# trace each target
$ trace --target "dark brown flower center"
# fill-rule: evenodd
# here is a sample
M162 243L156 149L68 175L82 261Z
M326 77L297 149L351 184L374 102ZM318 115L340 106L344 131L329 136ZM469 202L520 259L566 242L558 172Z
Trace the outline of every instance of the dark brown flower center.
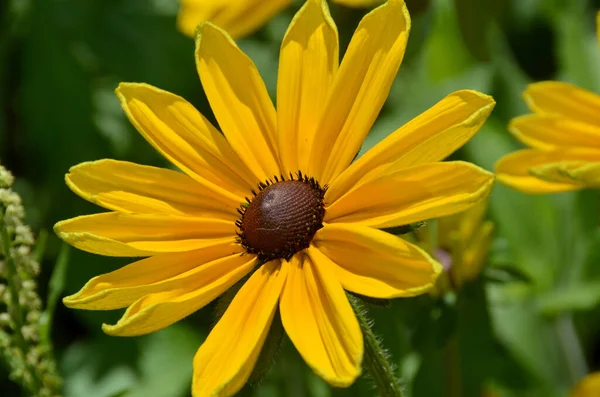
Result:
M241 218L235 223L240 230L238 234L240 242L249 253L257 254L259 258L264 261L282 258L288 260L297 252L308 247L316 231L322 227L323 216L325 212L323 199L325 191L314 179L303 176L299 174L297 179L280 181L278 178L276 183L259 184L260 191L246 204L242 205L240 210Z

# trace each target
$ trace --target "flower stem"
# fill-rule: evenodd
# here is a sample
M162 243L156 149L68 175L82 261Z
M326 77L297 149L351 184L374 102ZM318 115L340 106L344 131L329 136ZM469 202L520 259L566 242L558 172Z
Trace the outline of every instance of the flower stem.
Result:
M364 366L368 374L372 379L376 387L380 397L403 397L402 389L394 371L394 366L389 362L389 358L386 350L382 347L380 342L371 329L371 322L367 317L367 313L365 308L358 298L348 295L349 300L355 312L364 337Z

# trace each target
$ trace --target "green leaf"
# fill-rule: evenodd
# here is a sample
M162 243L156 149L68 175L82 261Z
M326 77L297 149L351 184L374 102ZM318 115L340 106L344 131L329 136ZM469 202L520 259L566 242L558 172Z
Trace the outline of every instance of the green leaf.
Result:
M41 330L40 331L40 337L46 344L51 345L51 334L53 318L57 303L65 288L67 271L70 254L70 247L66 244L62 242L61 248L52 273L49 283L49 289L46 307L42 314L40 321Z
M535 303L531 298L531 286L524 284L512 283L506 285L492 284L487 287L487 291L490 303L490 310L494 332L499 342L509 350L512 355L528 373L528 377L535 383L536 388L540 392L535 396L556 397L561 396L559 391L565 389L570 383L567 366L563 355L559 347L560 343L553 323L536 311Z
M40 263L42 262L44 254L46 249L46 245L48 237L48 233L47 229L41 229L37 237L34 252L34 257L37 262Z
M595 33L596 29L595 13L590 12L585 2L572 1L561 4L553 14L557 35L557 46L560 69L558 80L569 81L590 90L597 92L600 88L600 50Z
M62 372L66 375L64 389L65 397L111 397L116 395L131 397L182 397L190 394L193 358L203 339L202 335L183 323L177 323L161 331L145 336L133 338L118 338L100 334L92 339L71 344L62 356Z
M575 285L555 289L550 292L539 297L536 302L539 311L545 315L554 316L566 312L577 310L589 310L600 304L600 280L599 282L575 284Z
M191 384L193 357L200 346L203 338L194 330L184 324L178 323L159 332L149 335L139 343L140 355L138 361L139 381L123 396L130 397L168 397L189 395Z
M430 79L433 81L440 81L448 77L456 75L461 73L468 69L473 60L463 40L457 20L456 11L450 0L433 0L434 18L433 25L428 39L425 44L424 53L427 63Z
M117 338L99 334L95 338L70 344L62 356L61 363L61 372L66 375L64 381L64 397L110 397L128 390L138 381L135 368L135 361L138 354L136 340L129 338Z

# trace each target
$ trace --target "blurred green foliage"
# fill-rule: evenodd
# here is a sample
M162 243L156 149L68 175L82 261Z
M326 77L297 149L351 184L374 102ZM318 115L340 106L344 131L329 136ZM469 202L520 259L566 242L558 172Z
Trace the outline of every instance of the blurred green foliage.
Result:
M497 229L488 267L481 278L452 299L437 300L429 296L393 301L390 308L372 308L376 332L383 337L404 380L408 397L481 397L484 386L501 396L562 397L587 370L600 369L600 241L598 193L594 191L545 196L528 196L498 185L491 196L490 215ZM16 188L24 198L30 225L37 231L51 230L55 221L100 210L71 194L62 179L69 167L83 161L112 158L163 166L168 164L130 127L112 92L120 81L147 82L185 97L208 117L212 116L195 71L192 41L175 31L176 0L1 0L0 5L0 159L17 176ZM388 100L361 153L455 89L472 88L493 95L498 103L493 115L476 137L454 156L491 170L495 160L519 146L505 129L509 118L527 112L520 95L528 82L545 79L562 79L598 92L600 88L600 52L595 36L595 12L600 2L565 0L406 0L414 22L405 60ZM58 302L51 332L65 379L66 397L150 396L155 397L189 395L193 355L210 329L216 305L210 305L182 322L150 336L121 339L102 335L100 323L116 321L120 313L68 311ZM376 394L368 380L361 379L349 389L331 389L308 369L285 336L282 351L266 379L241 391L242 396L287 397L370 396ZM276 86L278 45L299 3L239 45L254 59L273 96ZM126 264L125 260L107 258L70 250L68 269L50 283L50 300L56 299L56 288L73 294L90 278ZM332 5L342 43L345 47L363 12ZM47 285L56 262L60 248L60 242L50 233L44 253L41 286ZM19 396L19 391L0 371L0 388L2 396Z

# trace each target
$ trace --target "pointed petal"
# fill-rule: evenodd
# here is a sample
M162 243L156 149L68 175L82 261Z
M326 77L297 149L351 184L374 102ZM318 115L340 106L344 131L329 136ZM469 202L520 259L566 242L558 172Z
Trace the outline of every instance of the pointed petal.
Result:
M443 160L467 142L481 127L495 106L495 102L492 97L475 91L463 90L450 94L428 110L401 127L362 156L330 184L326 197L329 202L335 201L349 190L358 185L385 171L389 167L406 167Z
M238 38L243 37L257 30L270 20L274 16L291 4L293 0L246 0L242 1L238 0L207 0L203 1L193 0L180 0L181 6L178 16L177 24L180 31L193 38L197 25L203 21L209 21L229 32L233 38Z
M250 376L269 330L285 280L288 266L282 266L280 261L271 261L260 267L250 278L239 291L223 316L219 321L197 353L194 359L194 371L192 389L193 397L218 396L231 396L240 390Z
M574 180L572 182L561 178L561 182L551 182L539 178L531 173L533 168L555 163L574 161L585 161L592 162L600 160L600 156L597 152L572 149L567 150L542 151L534 149L525 149L507 155L501 158L495 165L495 171L499 181L513 188L526 193L551 193L578 190L585 186Z
M345 289L363 295L376 298L390 298L414 296L424 293L433 287L436 279L442 270L441 265L435 261L426 253L418 247L394 235L372 228L354 224L335 223L326 225L316 233L312 244L323 254L322 262L327 262L329 267L334 270L335 275Z
M445 216L464 211L489 195L495 177L490 173L469 163L457 162L430 163L397 170L391 170L376 177L350 191L326 208L325 222L356 223L377 228L393 227Z
M121 319L114 325L103 324L102 328L105 333L114 336L134 336L147 334L164 328L184 318L208 304L249 273L256 264L256 257L234 254L199 266L184 274L179 278L166 284L167 289L161 292L154 292L142 297L129 306Z
M78 293L62 299L66 307L91 310L108 310L117 309L129 306L139 299L149 294L171 290L193 281L200 273L205 274L205 268L201 269L200 266L235 253L243 253L242 247L231 239L231 241L218 243L201 249L187 252L161 254L135 262L109 273L92 278Z
M115 212L110 212L78 217L59 222L55 225L54 230L61 239L79 249L100 255L133 257L138 256L148 256L163 252L177 252L194 250L231 240L235 235L235 226L233 220L229 221L217 219L185 217L169 215L149 214L130 214Z
M253 173L258 182L280 174L277 157L276 126L276 113L263 81L255 65L237 46L226 32L210 23L202 23L198 28L196 39L196 58L197 68L203 87L216 118L228 141L239 156Z
M89 201L108 209L125 212L148 213L157 213L179 215L189 214L229 220L236 216L235 208L227 207L223 201L216 201L205 194L206 190L193 179L183 173L161 168L140 165L128 162L107 159L91 162L85 162L71 168L65 178L67 184L76 194Z
M319 128L318 137L314 142L310 157L311 168L308 172L324 184L329 183L348 166L355 156L378 115L387 97L403 57L410 28L410 17L403 0L389 0L383 5L374 10L364 17L353 36L335 79Z
M281 298L280 307L282 322L288 335L304 359L314 372L332 385L338 387L347 387L360 375L363 352L362 334L356 317L340 284L336 279L333 270L316 249L308 248L308 255L296 254L288 264L290 270Z
M585 90L569 83L553 81L547 81L543 82L535 83L529 85L524 93L524 97L531 110L540 114L548 114L560 116L596 125L600 125L600 96L590 91Z
M559 116L531 114L512 119L509 125L510 132L518 139L525 144L538 149L547 150L561 149L570 147L589 148L598 148L600 151L600 127Z
M326 0L308 0L293 19L283 40L280 55L277 92L277 111L278 115L279 147L284 173L307 169L310 151L339 61L337 28L331 18Z
M143 137L171 162L196 180L214 200L222 201L235 208L244 198L249 188L255 185L253 176L236 155L222 135L190 104L182 98L146 84L128 83L121 83L117 89L116 93L127 116Z

